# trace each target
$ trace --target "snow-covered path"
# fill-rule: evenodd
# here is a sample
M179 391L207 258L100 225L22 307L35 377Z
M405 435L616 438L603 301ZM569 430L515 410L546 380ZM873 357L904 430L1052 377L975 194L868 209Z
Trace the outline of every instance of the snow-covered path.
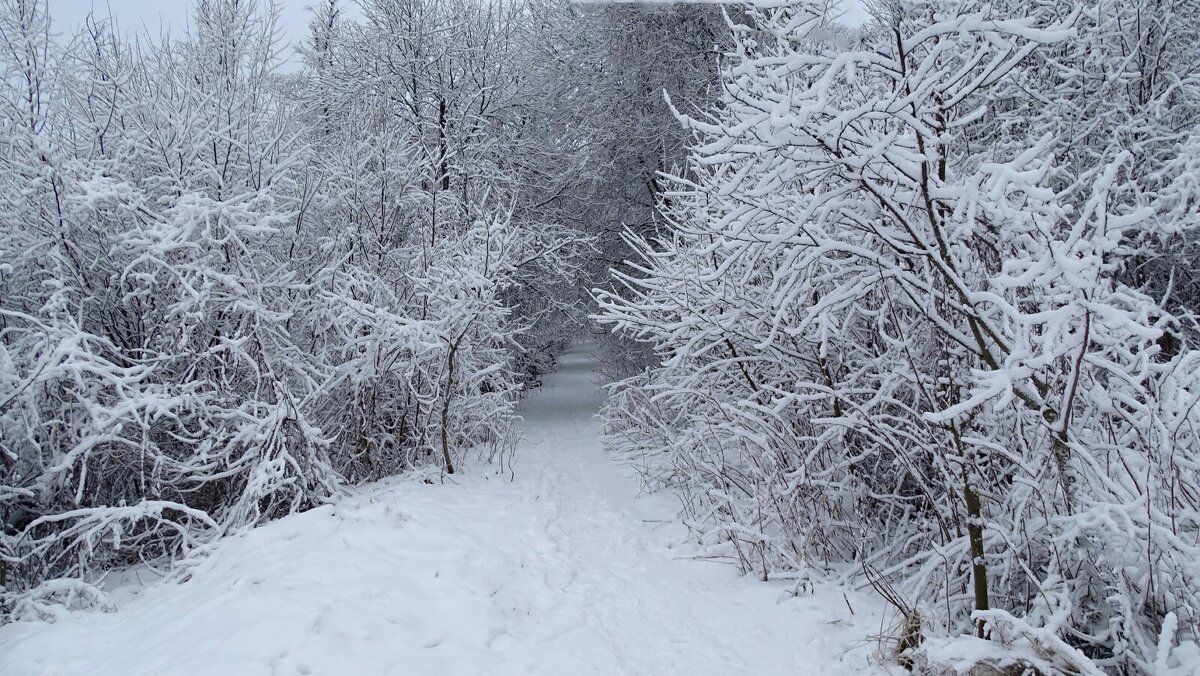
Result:
M640 497L631 470L609 459L602 447L597 411L603 396L593 382L594 362L587 346L576 346L563 355L560 368L527 402L514 480L478 465L442 485L401 478L365 487L341 502L277 521L226 541L196 568L187 584L150 584L124 600L116 613L80 613L52 625L27 623L0 627L0 675L64 674L130 676L137 674L647 674L870 674L874 644L865 637L880 630L879 607L866 597L827 588L793 598L784 586L740 578L731 566L688 559L679 527L666 525L675 511L668 495Z

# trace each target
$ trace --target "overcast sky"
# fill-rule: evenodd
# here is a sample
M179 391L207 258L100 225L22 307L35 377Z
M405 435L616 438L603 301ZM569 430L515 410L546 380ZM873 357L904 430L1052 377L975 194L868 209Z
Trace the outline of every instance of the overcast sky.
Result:
M105 16L111 13L125 33L147 33L156 37L162 28L167 28L174 32L180 32L187 24L192 4L191 0L48 0L51 16L58 31L66 32L78 27L89 13ZM309 13L307 7L312 4L312 0L283 0L280 4L285 32L289 40L301 39L306 33Z
M112 15L127 36L147 34L158 37L164 28L178 34L186 27L192 2L188 0L48 0L51 16L57 32L64 33L73 32L90 12L102 16ZM280 5L285 38L293 43L302 39L306 36L309 17L308 8L314 0L281 0ZM860 0L843 0L847 10L846 22L856 26L864 21L865 15L861 9ZM355 3L347 1L346 8L351 10Z

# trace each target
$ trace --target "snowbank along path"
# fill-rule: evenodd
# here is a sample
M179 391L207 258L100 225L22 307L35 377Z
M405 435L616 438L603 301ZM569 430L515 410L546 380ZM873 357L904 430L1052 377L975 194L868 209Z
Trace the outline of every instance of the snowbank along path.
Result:
M828 588L792 596L789 586L739 577L732 566L691 558L682 528L670 524L675 511L670 495L640 496L633 472L605 455L597 410L602 401L589 345L576 345L562 356L559 369L526 402L514 477L496 475L489 466L467 464L465 472L433 485L401 477L362 488L335 504L295 515L226 540L181 584L148 581L124 590L117 613L79 613L53 624L25 623L0 627L0 675L64 674L130 676L138 674L543 674L561 676L589 674L879 674L868 635L880 632L880 607L867 597Z

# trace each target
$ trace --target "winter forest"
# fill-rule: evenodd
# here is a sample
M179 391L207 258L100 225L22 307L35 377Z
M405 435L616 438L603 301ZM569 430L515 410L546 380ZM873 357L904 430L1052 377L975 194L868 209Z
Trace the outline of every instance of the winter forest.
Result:
M79 25L55 20L59 0L0 0L0 674L124 674L1174 674L1200 674L1200 4L1194 0L865 0L862 23L828 0L640 4L544 0L193 0L185 26L157 31L96 10ZM308 4L303 36L284 34L281 9Z

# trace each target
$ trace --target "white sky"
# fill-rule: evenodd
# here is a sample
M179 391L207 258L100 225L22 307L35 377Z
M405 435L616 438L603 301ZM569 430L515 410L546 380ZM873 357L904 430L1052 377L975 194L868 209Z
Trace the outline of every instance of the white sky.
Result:
M62 33L72 32L81 25L88 14L93 12L100 17L111 14L127 37L149 35L156 38L165 28L174 33L180 33L187 24L192 4L191 0L48 0L55 31ZM285 39L294 43L306 37L309 15L308 8L314 0L280 0L281 18ZM852 25L858 25L864 22L866 16L859 0L842 0L847 10L845 22ZM354 2L346 2L344 9L353 12Z
M112 15L117 21L122 31L128 35L139 34L159 35L163 27L177 34L187 25L192 5L191 0L48 0L50 13L56 31L69 32L78 27L89 13L104 16ZM308 8L313 0L282 0L280 4L283 27L287 39L293 41L303 38L306 33L309 16Z

